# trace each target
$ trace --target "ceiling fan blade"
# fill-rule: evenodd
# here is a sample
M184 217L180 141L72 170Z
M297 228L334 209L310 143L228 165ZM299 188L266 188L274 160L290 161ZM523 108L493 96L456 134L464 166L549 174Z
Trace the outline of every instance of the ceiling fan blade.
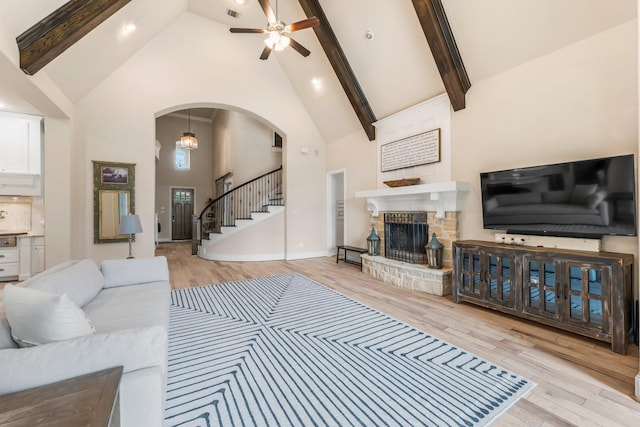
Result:
M310 51L303 46L292 38L290 38L290 47L291 47L303 56L306 57L310 55Z
M269 0L258 0L267 18L268 22L272 23L276 22L276 17L271 6L269 2Z
M287 32L293 32L304 29L319 26L319 20L315 16L287 25Z
M230 32L233 33L264 33L265 31L266 30L262 29L242 28L230 28Z
M266 45L260 57L261 60L265 60L268 59L269 56L272 50L272 49L267 46Z

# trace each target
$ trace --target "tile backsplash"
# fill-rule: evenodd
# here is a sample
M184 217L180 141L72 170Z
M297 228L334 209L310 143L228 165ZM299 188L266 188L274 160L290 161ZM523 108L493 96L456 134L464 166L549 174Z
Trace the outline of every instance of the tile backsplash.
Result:
M25 232L32 232L32 209L34 202L33 197L4 196L0 196L0 233Z

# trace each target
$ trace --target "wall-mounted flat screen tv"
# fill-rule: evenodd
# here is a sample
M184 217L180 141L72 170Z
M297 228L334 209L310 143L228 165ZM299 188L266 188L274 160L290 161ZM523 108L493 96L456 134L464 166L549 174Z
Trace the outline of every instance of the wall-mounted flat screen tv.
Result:
M605 235L635 236L637 231L634 161L634 155L617 156L480 173L484 228L503 230L509 233L572 237L599 238Z

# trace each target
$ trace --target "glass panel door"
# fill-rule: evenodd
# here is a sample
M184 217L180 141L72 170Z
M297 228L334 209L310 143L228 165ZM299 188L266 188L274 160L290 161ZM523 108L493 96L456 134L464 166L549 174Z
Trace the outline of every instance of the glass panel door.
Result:
M461 293L478 297L480 296L481 282L481 261L480 254L474 251L472 251L461 249L461 278L462 280L460 292Z
M524 309L529 312L541 315L546 317L557 318L559 311L559 299L561 296L558 291L558 280L555 263L552 259L536 258L526 256L524 259L523 283L524 299Z
M512 287L512 276L513 262L511 257L497 254L488 254L488 284L489 298L507 306L514 306Z
M573 263L569 263L568 268L568 281L567 304L568 320L582 325L586 327L597 329L599 330L603 328L603 313L605 309L604 305L606 300L603 291L603 283L608 277L608 269L605 267Z

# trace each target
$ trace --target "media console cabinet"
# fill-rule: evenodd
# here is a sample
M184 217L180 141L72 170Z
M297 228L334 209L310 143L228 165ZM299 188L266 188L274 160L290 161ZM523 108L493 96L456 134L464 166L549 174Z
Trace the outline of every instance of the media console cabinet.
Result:
M612 351L624 355L631 332L633 255L607 252L596 252L510 245L468 240L453 242L453 265L452 290L454 303L464 301L611 343Z

